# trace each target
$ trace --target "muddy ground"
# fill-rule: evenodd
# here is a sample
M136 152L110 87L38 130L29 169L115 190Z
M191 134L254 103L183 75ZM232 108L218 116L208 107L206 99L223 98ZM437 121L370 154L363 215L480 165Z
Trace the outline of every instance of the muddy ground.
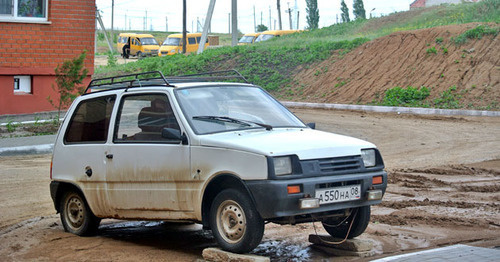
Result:
M389 176L389 184L383 203L372 208L372 220L366 232L359 238L372 240L378 257L458 243L487 247L500 247L500 118L421 116L338 111L294 109L295 113L306 122L316 122L318 129L354 136L377 144L383 154ZM199 225L179 225L160 222L106 220L102 222L98 236L92 237L80 237L64 232L58 217L55 213L49 192L50 155L0 157L0 256L2 261L34 260L39 261L67 260L76 261L88 260L123 261L194 261L200 259L203 248L216 245L210 231L203 231ZM357 260L352 257L333 257L315 249L307 241L308 234L325 233L320 223L291 226L281 226L267 223L263 241L253 253L270 257L274 261L304 261Z

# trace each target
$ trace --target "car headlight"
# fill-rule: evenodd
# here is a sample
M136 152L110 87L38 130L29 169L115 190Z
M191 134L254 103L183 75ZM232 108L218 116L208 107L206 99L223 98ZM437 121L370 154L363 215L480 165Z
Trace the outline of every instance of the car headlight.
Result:
M376 165L376 159L375 150L373 149L364 149L362 150L361 151L361 155L365 167L372 167Z
M277 176L282 175L287 175L292 173L292 162L290 157L276 157L274 158L273 159L274 165L274 169L275 173Z

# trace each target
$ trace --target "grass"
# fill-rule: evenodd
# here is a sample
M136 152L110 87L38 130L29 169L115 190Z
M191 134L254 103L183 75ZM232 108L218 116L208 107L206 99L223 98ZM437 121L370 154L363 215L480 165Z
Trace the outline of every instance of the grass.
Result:
M487 35L491 35L496 36L499 32L500 27L492 28L491 28L487 25L478 25L477 27L466 31L457 37L453 39L454 43L458 45L461 45L466 43L468 39L480 39L484 36Z
M500 22L500 0L484 0L480 2L455 5L443 5L430 8L396 13L383 17L332 25L324 28L284 36L260 43L247 46L225 47L207 50L201 55L177 55L165 57L155 57L143 59L136 62L123 65L114 65L112 60L110 66L96 68L94 77L101 77L129 73L160 70L165 75L177 75L216 70L235 69L242 73L249 81L277 94L289 89L294 74L301 68L309 68L313 63L320 62L331 57L334 53L341 56L360 45L373 39L399 31L411 30L453 24L458 24L474 22ZM160 43L170 33L162 32L147 32L154 35ZM220 44L229 44L231 39L229 34L220 34ZM437 54L438 49L430 46L426 53ZM466 35L466 39L478 36L477 30ZM435 42L440 46L443 42L443 38L437 38ZM448 53L447 47L441 47L441 51L444 55ZM318 70L315 74L320 76L325 70ZM489 29L482 27L484 35ZM402 104L413 104L407 101ZM443 101L437 105L445 105Z
M405 88L399 87L395 87L387 90L383 99L380 105L389 106L395 106L418 107L429 107L423 102L430 94L430 89L423 86L419 88L409 86L409 87Z

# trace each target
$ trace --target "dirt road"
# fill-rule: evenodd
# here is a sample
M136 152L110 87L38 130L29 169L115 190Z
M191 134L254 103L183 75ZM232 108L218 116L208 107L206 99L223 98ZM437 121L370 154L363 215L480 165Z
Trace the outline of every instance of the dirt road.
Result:
M373 240L377 257L418 249L460 243L489 247L500 246L500 118L471 117L414 116L337 111L293 109L306 122L316 122L318 129L349 135L373 142L379 147L383 155L389 175L389 185L383 203L372 208L372 221L367 230L360 238ZM61 260L78 260L134 261L141 260L190 261L200 259L203 248L216 245L210 231L203 231L199 225L176 225L159 222L128 222L104 219L97 237L78 237L63 231L59 218L55 213L49 194L49 177L50 155L0 157L0 256L3 261L34 260L46 261ZM270 257L274 260L301 261L324 261L336 259L311 247L307 240L308 235L315 232L314 225L283 226L267 224L263 241L253 253ZM317 233L325 233L320 224L316 223ZM355 258L343 257L342 261Z

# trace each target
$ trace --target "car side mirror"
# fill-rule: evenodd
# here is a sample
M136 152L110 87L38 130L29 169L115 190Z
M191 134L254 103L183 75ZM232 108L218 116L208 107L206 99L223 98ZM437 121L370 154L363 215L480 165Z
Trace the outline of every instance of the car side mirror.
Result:
M182 142L183 145L187 145L188 144L188 140L186 135L185 134L181 134L181 132L179 129L169 128L163 128L162 131L161 135L162 137L163 138L171 140L177 140L181 142Z
M316 123L308 123L306 124L309 128L314 129L316 128Z

